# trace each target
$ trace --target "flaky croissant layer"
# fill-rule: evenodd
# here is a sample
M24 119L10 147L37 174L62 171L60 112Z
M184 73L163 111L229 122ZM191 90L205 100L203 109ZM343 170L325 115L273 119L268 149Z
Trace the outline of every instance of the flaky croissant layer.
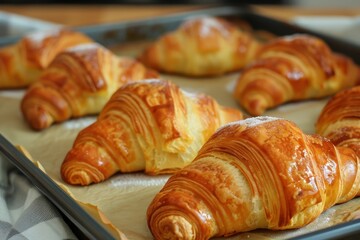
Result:
M324 107L316 123L316 132L321 135L331 140L335 145L340 146L350 147L355 150L358 156L360 156L360 85L352 88L340 92L331 98Z
M332 95L342 90L353 86L360 83L360 68L349 58L333 52L323 40L313 36L301 34L296 34L290 36L280 37L264 45L253 60L242 72L237 81L234 91L234 96L241 106L245 108L251 115L256 116L261 115L267 110L288 102L319 98Z
M28 86L32 83L37 80L41 73L53 60L58 54L68 48L81 44L93 42L91 39L84 34L67 29L54 29L56 30L39 31L29 34L24 37L18 42L10 46L6 46L0 49L0 88L23 88Z
M162 36L143 51L139 58L144 64L159 71L191 76L201 77L219 75L229 72L238 70L244 67L254 56L261 44L249 33L241 30L231 23L222 18L208 17L197 17L199 18L189 19L179 26L179 28Z
M44 129L56 122L62 122L72 118L93 114L98 114L115 91L124 84L130 81L140 80L159 76L156 72L145 67L140 63L133 59L114 55L111 51L96 43L89 43L75 46L64 51L57 56L48 68L46 68L39 78L39 80L31 85L26 92L21 102L21 109L25 119L33 129L40 130Z
M242 119L242 114L239 110L227 108L219 105L214 99L206 95L187 93L171 82L157 79L142 80L126 84L115 92L102 110L96 122L81 131L75 140L73 147L68 153L61 167L61 173L64 180L71 184L86 185L103 181L118 172L127 172L144 171L149 174L171 173L189 164L203 144L217 128L229 122Z
M208 239L215 236L226 236L259 228L265 228L277 230L296 228L302 227L315 219L325 210L337 203L348 201L358 194L360 185L359 159L351 148L336 147L328 140L315 135L306 135L293 123L286 120L268 117L258 117L227 124L214 133L210 139L205 143L192 163L174 174L156 196L148 207L147 214L148 225L155 239Z

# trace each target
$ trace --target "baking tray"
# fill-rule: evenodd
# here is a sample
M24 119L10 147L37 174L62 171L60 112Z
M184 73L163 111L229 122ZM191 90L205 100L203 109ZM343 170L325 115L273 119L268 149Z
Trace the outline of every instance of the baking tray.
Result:
M79 239L115 239L115 237L87 212L80 206L47 175L42 172L38 167L1 134L0 135L0 155L12 165L19 169L24 176L48 199L53 203L58 210L63 214L65 222L70 223L69 225Z
M61 25L41 20L12 13L6 12L0 10L0 46L12 43L16 41L23 35L34 31L43 30L54 29L52 28L60 27Z
M360 46L360 15L356 16L334 16L329 15L325 16L298 16L292 19L293 23L299 26L329 35L339 38L357 45Z
M77 205L77 203L59 188L53 179L29 163L27 159L12 146L9 142L16 144L26 143L29 149L35 152L34 157L57 155L56 151L47 153L48 149L56 149L57 145L69 147L72 143L69 139L74 139L75 133L94 120L94 117L86 117L80 120L74 120L68 121L77 126L76 130L70 128L66 133L57 125L41 132L32 132L27 126L17 108L18 102L23 92L15 90L11 91L0 91L0 96L5 96L9 102L11 106L4 106L0 104L0 118L12 117L16 119L7 121L8 125L0 124L0 131L4 136L0 136L1 152L32 181L37 188L41 191L82 231L90 238L101 239L111 239L113 236L85 211ZM258 14L248 7L240 6L221 6L218 7L157 18L81 27L75 29L88 35L98 42L110 48L129 43L154 40L161 35L178 27L186 18L201 15L221 16L233 20L240 19L249 23L253 29L268 31L279 36L297 33L306 33L318 36L325 40L334 51L340 52L352 58L355 62L360 63L360 48L345 41L290 24L275 20ZM360 223L357 219L352 221L338 224L324 229L310 231L291 238L298 239L342 239L360 235ZM314 132L312 126L306 129L310 121L313 122L316 115L325 103L326 99L319 102L306 102L304 106L300 104L291 105L291 109L301 112L302 117L309 117L310 120L301 119L302 122L296 122L308 133ZM290 106L285 106L273 111L268 111L268 115L283 117L287 116L289 120L299 121L299 116L288 112ZM204 89L204 85L209 85L213 84L211 79L205 84L203 80L184 83L184 88L196 88L200 90ZM207 93L224 105L228 105L230 99L223 100L222 92L216 89ZM34 141L25 143L20 135L11 130L16 126L25 133L26 138L33 137ZM41 139L51 139L51 143L39 144ZM55 136L49 135L52 130L57 131ZM304 115L302 110L307 110L308 116ZM68 128L69 123L62 124ZM136 239L150 239L140 237ZM124 218L130 217L124 214ZM40 161L45 159L36 159ZM118 227L122 230L122 226Z
M162 34L175 29L179 26L184 19L197 15L213 15L220 16L231 19L240 19L250 23L255 30L266 30L278 36L289 35L297 33L307 33L321 38L329 45L332 50L342 53L350 57L360 65L360 48L358 45L340 38L322 33L303 27L290 23L283 22L260 14L255 11L249 6L244 5L236 6L225 6L201 10L168 16L151 19L118 23L104 24L75 28L88 35L98 42L106 46L111 46L126 42L146 40L153 40Z

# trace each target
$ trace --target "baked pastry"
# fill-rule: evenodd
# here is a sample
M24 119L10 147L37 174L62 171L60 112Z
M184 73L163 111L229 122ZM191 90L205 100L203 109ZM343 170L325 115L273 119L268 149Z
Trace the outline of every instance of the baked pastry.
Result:
M68 153L61 167L61 174L64 181L70 184L87 185L103 181L117 172L128 172L143 171L151 175L171 173L189 164L203 144L217 128L228 122L242 119L242 113L238 110L220 106L214 99L206 95L189 93L182 90L176 85L168 81L155 79L128 83L115 92L100 114L96 122L81 131L76 138L72 148Z
M228 124L219 129L203 146L191 164L171 176L160 192L155 197L148 207L147 214L148 225L155 239L208 239L215 236L226 236L259 228L277 230L289 229L302 227L315 219L325 210L337 203L347 202L358 194L360 181L359 159L351 148L335 147L329 140L317 135L306 135L293 123L286 120L268 117L256 117Z
M241 69L252 59L260 44L250 33L241 30L227 21L221 18L209 17L201 17L187 20L177 29L164 35L148 46L142 53L139 58L144 64L161 72L165 72L198 77L219 75Z
M336 146L344 146L353 148L359 157L360 155L360 86L355 86L355 87L339 92L329 100L322 110L316 123L316 132L321 135L326 137L332 141Z
M25 119L33 129L38 130L44 129L56 122L58 123L74 118L92 114L98 114L114 92L121 86L129 81L140 80L159 76L156 72L145 67L137 61L130 58L116 56L110 51L104 47L96 43L89 43L76 46L60 53L46 70L41 74L38 80L29 87L24 96L21 102L21 109Z
M281 37L263 46L253 62L247 68L243 70L237 81L234 91L234 97L247 112L254 116L261 115L268 109L278 106L287 102L320 98L332 95L344 89L355 85L360 82L360 71L358 66L350 59L337 53L332 52L326 43L317 37L303 34L297 34L289 36Z
M57 30L42 31L38 31L27 35L18 42L12 45L7 46L0 49L0 89L11 88L24 88L36 80L37 80L43 69L44 69L48 66L58 53L66 49L66 48L85 43L92 42L92 40L84 34L67 29L55 29Z

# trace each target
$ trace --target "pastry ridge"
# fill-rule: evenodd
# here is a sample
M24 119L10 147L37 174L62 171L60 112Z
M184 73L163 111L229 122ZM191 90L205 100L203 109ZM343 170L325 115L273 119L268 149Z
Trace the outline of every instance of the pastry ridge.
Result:
M351 148L337 147L327 139L317 135L306 135L292 122L282 119L267 117L257 117L233 122L225 125L218 129L202 147L191 164L178 171L171 177L149 205L147 212L147 219L148 225L155 239L208 239L212 237L227 236L260 228L265 228L275 230L282 230L302 227L316 219L321 213L335 204L348 201L359 194L360 182L359 159Z
M175 30L164 35L148 46L141 54L139 58L144 64L161 72L173 73L187 76L200 77L221 75L225 73L239 70L245 66L254 56L261 43L256 40L250 33L241 30L231 23L222 18L214 17L200 17L198 18L188 19Z
M32 33L26 35L15 44L6 46L0 49L0 89L15 88L25 88L38 79L41 73L53 60L58 54L68 48L81 44L93 42L93 40L84 34L64 28L45 31L39 31Z
M109 50L97 43L90 43L86 44L81 44L60 53L49 66L44 71L36 82L32 84L27 90L21 101L21 110L25 119L34 130L41 130L47 128L53 124L65 121L71 118L81 117L87 115L98 114L114 92L121 86L130 81L141 80L158 76L157 72L147 68L137 61L130 58L115 55Z
M95 122L81 131L75 139L73 146L64 159L61 169L62 177L67 183L85 185L102 181L119 172L128 172L143 171L151 175L172 173L189 164L202 145L218 127L231 121L242 119L243 115L239 110L224 108L210 97L199 94L188 94L172 82L158 79L146 79L148 80L131 82L118 89L104 107ZM96 167L102 176L94 178L86 176L81 181L79 176L86 174L83 164L88 164L90 169ZM76 167L80 162L82 167Z
M340 146L350 147L355 150L358 156L360 156L360 121L359 123L360 115L360 86L356 86L349 89L344 90L331 97L324 107L319 115L315 125L316 134L317 133L331 140L335 145Z
M238 79L233 93L234 97L247 112L254 116L262 115L267 110L288 102L310 99L320 98L332 95L344 89L351 87L360 83L360 68L351 59L338 53L333 52L324 41L314 36L303 34L296 34L289 36L280 37L262 46L255 58L242 72Z

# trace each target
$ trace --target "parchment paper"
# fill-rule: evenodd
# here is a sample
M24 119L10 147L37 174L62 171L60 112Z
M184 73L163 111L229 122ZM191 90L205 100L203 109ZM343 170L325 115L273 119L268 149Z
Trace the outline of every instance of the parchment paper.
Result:
M82 202L91 204L99 208L112 224L125 234L128 239L136 240L153 239L146 223L146 211L147 207L157 192L162 188L169 176L148 176L142 173L117 174L105 182L84 187L71 186L64 183L60 176L60 166L66 154L70 149L78 132L96 120L96 116L89 116L78 119L73 119L64 123L54 125L47 129L38 132L31 129L24 120L20 110L20 102L25 90L7 90L0 92L0 132L12 143L26 148L35 161L39 161L49 176L55 181L66 186L75 198ZM360 197L347 203L336 206L326 211L315 221L309 225L298 230L284 231L275 231L259 230L234 236L226 239L248 239L287 238L292 237L347 221L359 217ZM184 89L189 91L206 93L217 99L220 104L240 108L231 95L235 82L240 73L236 72L215 78L194 79L162 74L162 78L170 80L174 82ZM322 108L328 99L318 100L287 104L267 112L263 115L280 117L294 121L306 133L313 133L315 122ZM114 50L117 54L134 56L133 48L124 47Z

